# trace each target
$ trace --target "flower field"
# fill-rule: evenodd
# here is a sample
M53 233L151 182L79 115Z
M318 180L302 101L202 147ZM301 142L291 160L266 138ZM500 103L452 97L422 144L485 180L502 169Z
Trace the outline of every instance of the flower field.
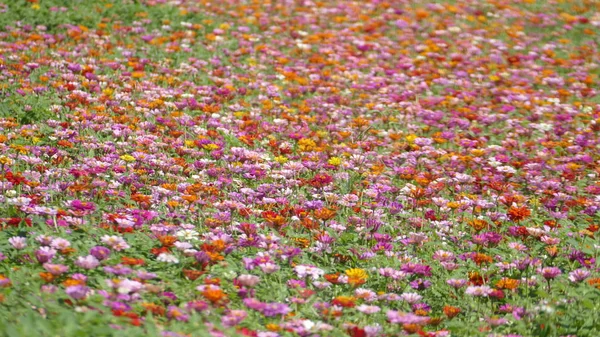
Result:
M598 266L600 215L600 2L589 0L458 0L454 1L364 0L196 0L6 0L0 6L0 336L254 336L258 337L511 336L600 336L600 270Z

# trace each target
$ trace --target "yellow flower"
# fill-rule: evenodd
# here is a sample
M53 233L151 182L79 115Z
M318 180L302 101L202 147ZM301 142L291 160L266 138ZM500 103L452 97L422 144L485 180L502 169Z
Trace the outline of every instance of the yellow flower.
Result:
M282 156L278 156L274 158L274 160L281 164L285 164L288 160L286 157Z
M211 143L210 144L206 144L202 146L205 150L212 151L218 149L219 147L218 145Z
M341 158L337 157L333 157L328 160L328 162L329 164L335 166L339 166L342 162Z
M410 134L411 135L407 135L405 138L409 144L411 144L416 140L414 139L419 138L414 134Z
M13 160L5 156L0 156L0 163L1 165L5 165L9 164L8 165L12 164Z
M187 140L184 142L186 147L194 147L195 144L194 141L190 140Z
M265 326L265 327L267 330L275 332L280 330L281 329L278 324L270 323Z
M312 140L307 138L303 138L298 141L298 147L300 151L306 152L313 151L316 147L317 146L315 142Z
M121 159L127 162L132 162L136 160L133 156L129 155L123 155L119 157L121 158L119 159Z
M364 284L368 278L368 275L365 270L358 268L353 268L345 271L345 273L348 277L348 283L353 286Z

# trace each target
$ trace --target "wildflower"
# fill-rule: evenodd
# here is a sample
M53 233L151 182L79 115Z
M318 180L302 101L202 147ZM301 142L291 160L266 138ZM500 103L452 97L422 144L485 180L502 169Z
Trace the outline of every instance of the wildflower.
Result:
M259 283L260 279L258 276L251 275L247 274L243 274L243 275L238 276L237 281L243 286L249 287L251 288L255 286Z
M479 297L488 297L491 293L493 290L488 286L485 285L481 286L470 286L465 290L465 294L472 296Z
M310 276L313 280L317 280L319 277L324 275L325 274L324 270L321 269L310 265L298 265L294 267L294 271L295 271L299 278L304 278L308 276Z
M547 280L553 279L555 278L562 273L560 269L556 267L545 267L537 271Z
M26 239L22 237L10 237L8 241L15 249L20 250L24 249L27 246Z
M89 292L90 292L90 288L86 286L82 285L74 285L66 288L65 291L67 295L76 300L80 300L86 298Z
M578 283L583 281L591 275L591 274L588 270L584 269L578 269L571 272L570 272L568 277L571 282Z
M365 314L373 314L378 312L382 309L381 308L377 306L371 305L362 304L355 308L359 311Z
M120 158L121 159L127 162L131 162L136 161L135 157L134 157L130 155L124 155L120 156Z
M328 160L328 164L329 164L333 166L337 166L341 165L342 161L339 157L332 157Z
M0 275L0 287L7 287L11 285L11 280L5 276L1 274Z
M100 261L105 260L110 256L110 251L108 248L101 246L96 246L90 249L90 255L91 255Z
M505 278L500 279L496 284L496 287L500 289L507 289L511 290L516 289L519 285L519 281L520 280L503 277Z
M348 277L348 283L353 286L357 286L365 283L368 278L368 274L362 269L356 268L352 268L354 269L349 269L345 271L345 273Z
M45 263L43 266L48 272L54 276L57 276L62 274L68 271L69 267L64 265L59 264L55 264Z
M96 268L99 264L100 262L92 255L88 255L84 257L81 256L76 259L75 264L76 265L84 269L92 269Z
M34 252L35 256L39 263L45 263L53 259L57 252L53 249L49 247L41 247L41 248L37 250Z
M124 239L118 236L112 236L104 235L101 239L103 243L109 246L114 250L119 251L124 250L129 248L129 246L125 241Z
M331 303L338 306L350 308L355 306L355 304L356 298L351 296L337 296L337 297L333 299Z
M178 321L186 322L189 320L189 316L182 311L183 310L175 306L169 306L167 309L166 313L166 317L170 319L174 319Z
M414 314L410 313L405 313L397 311L392 310L388 310L386 313L387 318L390 323L401 324L409 324L424 325L429 321L429 317L418 316Z
M226 327L233 327L241 323L247 316L248 315L246 311L242 310L230 310L222 319L222 324Z
M169 263L173 263L174 264L179 263L179 260L175 255L167 253L162 253L158 255L157 260L157 261Z
M460 308L447 305L446 304L443 308L443 311L445 315L449 318L452 318L458 315L461 311L461 309Z
M512 221L519 222L525 219L531 215L531 212L526 206L518 207L513 206L509 208L508 212L508 216Z

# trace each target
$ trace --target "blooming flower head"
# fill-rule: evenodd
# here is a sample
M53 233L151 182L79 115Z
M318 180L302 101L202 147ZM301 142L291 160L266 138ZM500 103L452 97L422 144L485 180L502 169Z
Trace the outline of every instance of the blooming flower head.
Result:
M556 267L544 267L539 270L539 272L544 278L548 280L556 278L556 277L562 273L560 269Z
M425 324L429 321L429 317L420 316L410 313L405 313L397 311L392 310L388 310L386 313L387 318L390 323L401 324L412 324L421 325Z
M294 267L294 271L295 271L299 278L304 278L308 276L310 276L313 280L317 280L319 277L324 275L325 274L324 270L321 269L310 265L298 265Z
M173 263L174 264L179 263L179 259L174 255L169 253L162 253L158 255L157 260L157 261L169 263Z
M571 272L570 272L568 277L571 282L578 283L583 281L591 275L591 274L588 270L584 269L578 269Z
M353 268L345 271L345 273L348 278L348 283L353 286L357 286L365 283L368 278L368 275L365 270L358 268Z
M22 237L11 237L8 241L15 249L19 250L23 249L27 246L26 239Z
M43 266L48 272L55 276L60 275L68 271L70 267L63 265L59 264L55 264L45 263Z
M70 286L65 289L65 291L67 295L76 300L80 300L86 298L89 292L90 292L90 288L86 286L82 285L73 285L75 286Z
M469 286L465 291L466 294L469 295L476 297L487 297L492 293L493 289L486 285L482 285L484 286Z
M82 256L81 256L76 259L75 264L79 267L86 269L92 269L96 268L99 264L100 262L92 255L88 255L84 257Z
M118 236L114 236L104 235L101 239L102 242L107 245L110 246L113 250L118 251L124 250L129 248L129 246L124 239Z
M247 274L243 274L243 275L238 276L237 280L239 281L242 286L250 287L254 287L255 286L259 283L260 279L258 276L251 275Z

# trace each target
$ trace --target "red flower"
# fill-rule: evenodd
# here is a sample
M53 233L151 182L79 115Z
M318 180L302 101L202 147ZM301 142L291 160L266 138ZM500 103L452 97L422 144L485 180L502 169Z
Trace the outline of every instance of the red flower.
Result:
M357 326L353 326L353 327L347 329L347 331L350 337L365 337L367 336L365 330Z
M245 336L253 337L257 337L258 336L257 332L244 327L244 328L237 329L237 332Z

